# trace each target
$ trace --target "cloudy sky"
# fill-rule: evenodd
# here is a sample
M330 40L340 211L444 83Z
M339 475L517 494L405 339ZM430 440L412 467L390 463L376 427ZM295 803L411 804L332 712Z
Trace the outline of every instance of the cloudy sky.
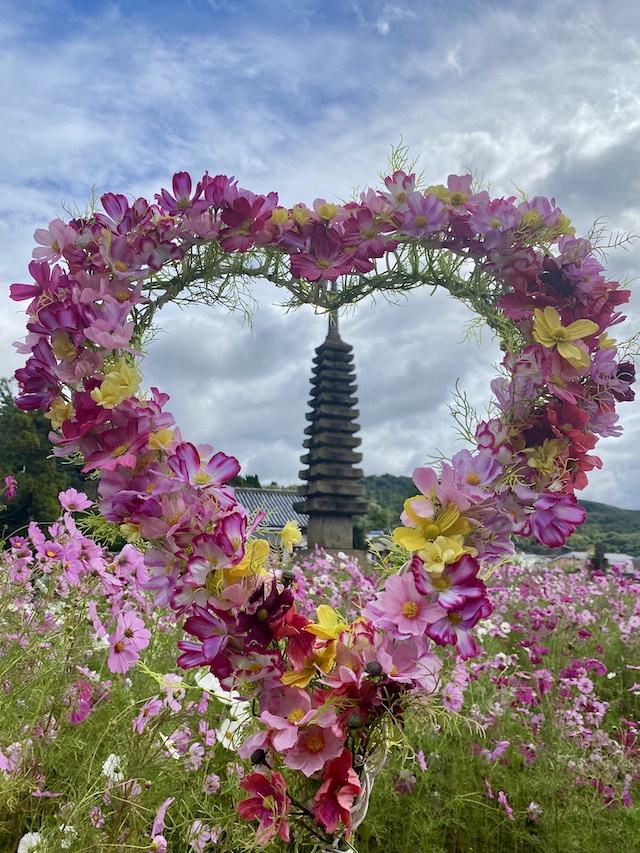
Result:
M511 195L515 187L554 198L582 235L599 219L615 234L640 230L640 23L635 0L540 0L529 2L494 0L131 0L0 0L0 375L8 376L22 363L10 344L24 334L24 313L8 299L9 283L27 281L33 231L73 206L83 209L92 193L111 191L152 198L176 171L234 175L242 186L262 194L276 189L283 205L348 199L355 188L377 187L391 150L403 140L429 184L443 182L449 173L477 172L494 195ZM239 458L245 473L257 473L263 482L291 483L297 481L313 351L325 337L327 320L304 309L286 315L279 306L284 296L266 283L256 285L252 332L240 317L197 306L186 312L170 307L159 317L162 329L144 364L145 379L171 394L173 411L186 439L208 442ZM439 452L449 456L461 447L447 408L457 380L480 410L486 405L499 351L486 332L480 345L464 341L470 313L445 294L416 293L398 304L364 303L341 321L341 336L355 347L364 474L407 474ZM598 445L604 465L581 496L621 507L640 509L640 410L636 403L621 406L625 436ZM640 240L609 253L607 263L612 278L634 278L640 268ZM640 329L640 302L634 293L627 324L615 337L630 337Z

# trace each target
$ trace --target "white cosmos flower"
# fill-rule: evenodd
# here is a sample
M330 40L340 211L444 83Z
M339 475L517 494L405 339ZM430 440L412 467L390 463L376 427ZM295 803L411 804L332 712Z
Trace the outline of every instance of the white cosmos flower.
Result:
M45 848L42 845L42 837L40 833L36 832L29 832L22 836L22 837L19 841L17 849L17 853L26 853L33 850L44 851Z
M104 762L102 768L102 774L114 782L124 781L123 760L119 757L112 753L107 758Z
M163 743L165 749L169 755L175 759L179 759L181 757L179 752L175 747L175 742L170 738L166 736L161 732L158 732L159 736Z
M235 751L243 740L242 733L247 720L230 717L223 721L216 734L216 739L227 749Z
M240 699L240 694L235 691L227 691L220 683L219 679L210 672L199 672L195 677L196 683L201 689L225 704L232 704Z

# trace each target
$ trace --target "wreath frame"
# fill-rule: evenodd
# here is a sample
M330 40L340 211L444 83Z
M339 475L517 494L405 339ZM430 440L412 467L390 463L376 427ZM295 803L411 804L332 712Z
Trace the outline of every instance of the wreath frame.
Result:
M17 348L29 358L15 374L21 389L18 407L45 410L56 455L81 455L85 470L98 472L101 515L143 549L157 603L184 613L188 639L178 643L182 668L207 667L223 687L254 703L257 729L237 749L257 768L241 783L250 797L238 805L242 818L259 820L258 841L290 837L289 823L335 850L352 831L352 813L361 821L389 725L400 720L409 707L441 692L447 667L433 649L448 652L449 678L464 679L460 663L479 653L471 631L492 610L484 582L494 566L513 555L512 535L528 535L557 548L587 516L574 497L600 459L591 453L599 437L618 434L616 405L633 399L634 365L606 333L624 319L618 309L629 300L629 291L606 278L589 239L580 239L553 199L490 198L467 173L421 190L417 177L399 167L383 180L383 188L340 206L318 198L312 205L279 206L276 193L261 195L239 188L233 177L204 175L195 187L187 172L178 172L152 203L108 192L101 197L102 209L36 231L30 284L12 284L11 298L28 301L27 339ZM160 390L141 394L139 364L159 310L169 301L249 308L254 279L266 279L288 294L287 309L311 303L316 311L333 312L373 295L394 295L422 286L441 286L468 305L501 339L503 373L491 383L498 413L475 427L475 451L463 450L440 466L413 471L419 496L408 499L393 539L406 558L352 624L323 604L314 624L295 610L295 576L287 564L299 531L287 525L275 550L253 536L263 518L250 518L227 483L241 470L233 456L183 440Z

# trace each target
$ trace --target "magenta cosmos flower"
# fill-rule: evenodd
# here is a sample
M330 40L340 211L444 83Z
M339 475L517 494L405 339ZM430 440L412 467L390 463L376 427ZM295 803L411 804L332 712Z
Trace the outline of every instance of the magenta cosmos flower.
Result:
M253 773L244 778L240 783L241 787L249 793L251 797L239 803L237 807L240 817L247 821L255 819L259 820L259 826L256 834L258 842L263 846L269 843L277 832L283 841L288 842L290 837L289 826L285 820L290 808L290 800L286 794L286 783L284 777L276 772L270 772L268 776L260 773Z
M577 504L576 496L564 494L544 493L533 504L535 511L529 518L532 534L537 541L549 547L560 547L577 527L583 523L586 517L586 510Z
M436 576L424 570L424 564L418 555L414 555L411 562L411 568L417 591L423 595L430 596L432 603L438 603L443 609L448 610L461 607L467 600L482 598L486 592L485 584L477 576L480 563L469 555L463 555L457 562L446 565L441 575Z

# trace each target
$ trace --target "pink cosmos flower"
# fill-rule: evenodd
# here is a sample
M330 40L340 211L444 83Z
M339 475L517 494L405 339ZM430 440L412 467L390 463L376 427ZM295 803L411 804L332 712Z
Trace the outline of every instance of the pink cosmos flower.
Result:
M164 818L170 805L175 802L176 797L168 797L160 807L157 812L153 822L153 826L151 829L151 835L160 835L164 830Z
M66 224L60 219L55 219L49 223L49 229L40 228L35 230L34 237L35 241L39 244L40 248L35 248L32 253L34 260L50 263L54 263L60 259L66 246L73 243L78 235L75 229L71 226Z
M440 682L439 674L442 664L439 658L429 651L429 640L425 637L412 637L396 642L387 634L377 636L375 645L364 650L363 657L365 664L376 661L381 665L384 675L391 681L401 684L412 684L428 694L434 694L438 689Z
M58 500L63 508L70 512L80 512L88 508L93 505L93 501L89 500L87 495L72 488L70 488L58 494Z
M169 466L174 473L184 479L184 481L197 488L215 487L228 481L238 474L240 470L240 465L236 459L221 452L216 453L207 461L203 460L194 445L186 441L176 447L174 456L170 457L168 461Z
M407 198L416 192L416 178L415 174L408 175L404 172L399 170L392 175L385 178L384 182L388 192L382 192L379 194L396 208L402 211L407 209Z
M160 194L154 196L163 210L170 215L174 216L181 215L185 213L196 214L206 210L209 204L206 200L200 198L203 192L204 188L201 182L198 183L192 198L192 179L187 172L175 173L172 179L173 196L166 189L162 189Z
M498 794L498 801L503 807L509 819L513 821L515 820L514 814L512 809L509 805L506 794L502 790Z
M286 793L286 783L284 777L275 771L268 774L256 773L250 774L240 782L240 786L249 793L251 797L239 803L237 807L240 817L245 820L258 819L257 841L263 846L269 843L277 833L283 841L288 842L290 838L290 831L289 826L285 819L289 811L291 802Z
M417 590L413 576L407 573L402 575L391 575L386 582L385 589L377 594L375 600L369 603L363 610L363 615L377 627L388 632L393 638L401 640L410 637L420 637L424 634L426 627L439 617L441 610L437 604L431 604L428 598Z
M111 671L123 673L132 667L139 660L140 656L138 652L148 646L152 634L145 626L143 620L132 611L127 612L119 614L116 629L109 637L110 649L108 660L108 666Z
M326 227L318 222L310 226L311 232L309 251L295 253L290 256L291 275L296 278L305 278L309 281L333 280L352 272L355 250L345 248L341 237L334 228Z
M197 853L203 853L207 844L211 839L211 828L200 819L196 819L192 824L189 831L189 846Z
M11 499L15 496L17 489L17 482L15 478L11 475L7 475L4 479L5 486L5 490L4 494L7 499Z
M159 714L163 707L163 703L158 696L154 696L153 698L145 702L133 723L133 730L141 735L148 721L153 717Z
M203 786L203 792L207 795L212 795L216 793L220 788L220 780L218 774L212 773L205 778Z
M407 199L407 208L405 214L399 214L400 222L398 230L401 235L417 238L425 237L443 228L446 224L448 217L447 210L436 194L429 193L426 196L419 192L414 192Z
M328 833L333 834L341 821L346 828L348 838L351 833L351 810L355 797L363 791L359 779L352 767L352 756L350 750L344 749L339 756L328 763L324 775L324 781L314 797L316 804L312 810L314 816L318 822L324 825Z
M140 657L136 649L128 644L115 632L109 636L110 648L107 664L111 672L123 674L136 664Z
M301 732L295 745L284 754L284 763L292 769L301 771L307 776L311 776L318 771L330 760L338 756L342 750L344 743L344 738L336 735L332 729L322 727L318 725L309 725Z
M313 721L314 725L328 728L334 725L336 721L336 713L328 708L321 710L312 706L311 698L307 691L297 688L288 688L281 697L276 697L269 705L269 709L262 712L259 719L266 724L272 732L272 743L275 750L282 752L292 748L296 743L304 730Z

